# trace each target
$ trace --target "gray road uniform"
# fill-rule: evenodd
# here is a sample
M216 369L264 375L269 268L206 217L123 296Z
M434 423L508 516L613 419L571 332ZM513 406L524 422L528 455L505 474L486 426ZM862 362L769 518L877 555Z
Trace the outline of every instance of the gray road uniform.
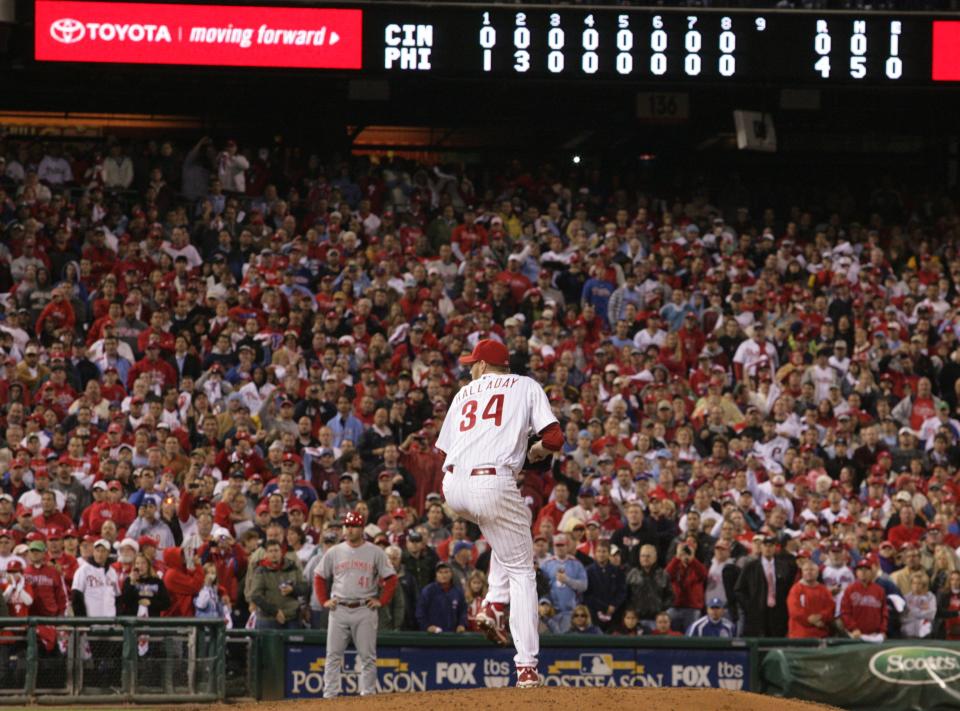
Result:
M341 693L341 673L344 651L351 638L358 653L361 668L359 684L361 696L376 694L377 687L376 656L376 641L378 622L378 610L366 607L367 600L378 598L382 604L388 603L395 589L397 577L383 550L374 544L367 542L355 547L345 541L325 552L316 572L315 587L318 599L323 604L328 598L337 600L337 607L330 611L327 635L324 681L324 698L335 698Z

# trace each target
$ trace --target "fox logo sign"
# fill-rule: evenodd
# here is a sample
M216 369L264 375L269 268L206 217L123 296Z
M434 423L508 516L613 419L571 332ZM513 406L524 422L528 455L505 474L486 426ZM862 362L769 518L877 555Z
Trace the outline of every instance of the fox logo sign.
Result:
M702 687L710 687L709 672L711 668L707 665L672 665L671 670L671 686Z
M743 665L724 661L720 661L715 664L716 672L716 684L711 678L712 665L689 665L675 664L671 666L671 686L680 687L696 687L701 688L717 686L728 689L742 689L744 681L744 670Z
M477 663L458 663L438 662L436 668L436 683L439 685L446 681L452 684L477 686L477 681L475 675Z

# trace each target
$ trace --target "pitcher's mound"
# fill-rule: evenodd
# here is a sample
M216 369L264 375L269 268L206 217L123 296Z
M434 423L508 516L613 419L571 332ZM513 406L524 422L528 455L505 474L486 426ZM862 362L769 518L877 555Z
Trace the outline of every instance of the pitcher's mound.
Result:
M293 711L295 702L297 711L357 711L364 709L380 708L395 711L427 711L435 709L445 711L542 711L581 711L585 709L608 709L631 704L630 708L642 708L646 711L827 711L833 707L744 692L715 689L677 689L544 687L539 689L485 689L387 694L369 698L348 697L335 700L298 700L294 702L272 702L228 707L234 711Z

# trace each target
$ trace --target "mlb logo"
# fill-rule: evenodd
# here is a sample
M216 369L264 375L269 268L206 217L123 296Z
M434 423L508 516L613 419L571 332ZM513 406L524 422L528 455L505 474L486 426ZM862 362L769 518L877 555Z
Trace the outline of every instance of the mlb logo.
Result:
M612 655L608 654L581 654L579 657L581 675L606 676L612 675L613 671L613 664Z

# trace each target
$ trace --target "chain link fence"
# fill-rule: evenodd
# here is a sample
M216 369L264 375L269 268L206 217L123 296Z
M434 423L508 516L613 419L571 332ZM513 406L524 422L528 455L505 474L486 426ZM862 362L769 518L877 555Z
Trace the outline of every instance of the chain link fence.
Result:
M89 619L49 619L27 618L18 620L0 619L0 704L20 704L42 697L70 703L72 698L101 703L115 701L206 701L223 700L226 688L226 660L231 655L237 696L249 694L248 674L252 657L250 638L239 637L228 654L224 626L220 620L162 619L146 621L133 618L116 618L105 624Z

